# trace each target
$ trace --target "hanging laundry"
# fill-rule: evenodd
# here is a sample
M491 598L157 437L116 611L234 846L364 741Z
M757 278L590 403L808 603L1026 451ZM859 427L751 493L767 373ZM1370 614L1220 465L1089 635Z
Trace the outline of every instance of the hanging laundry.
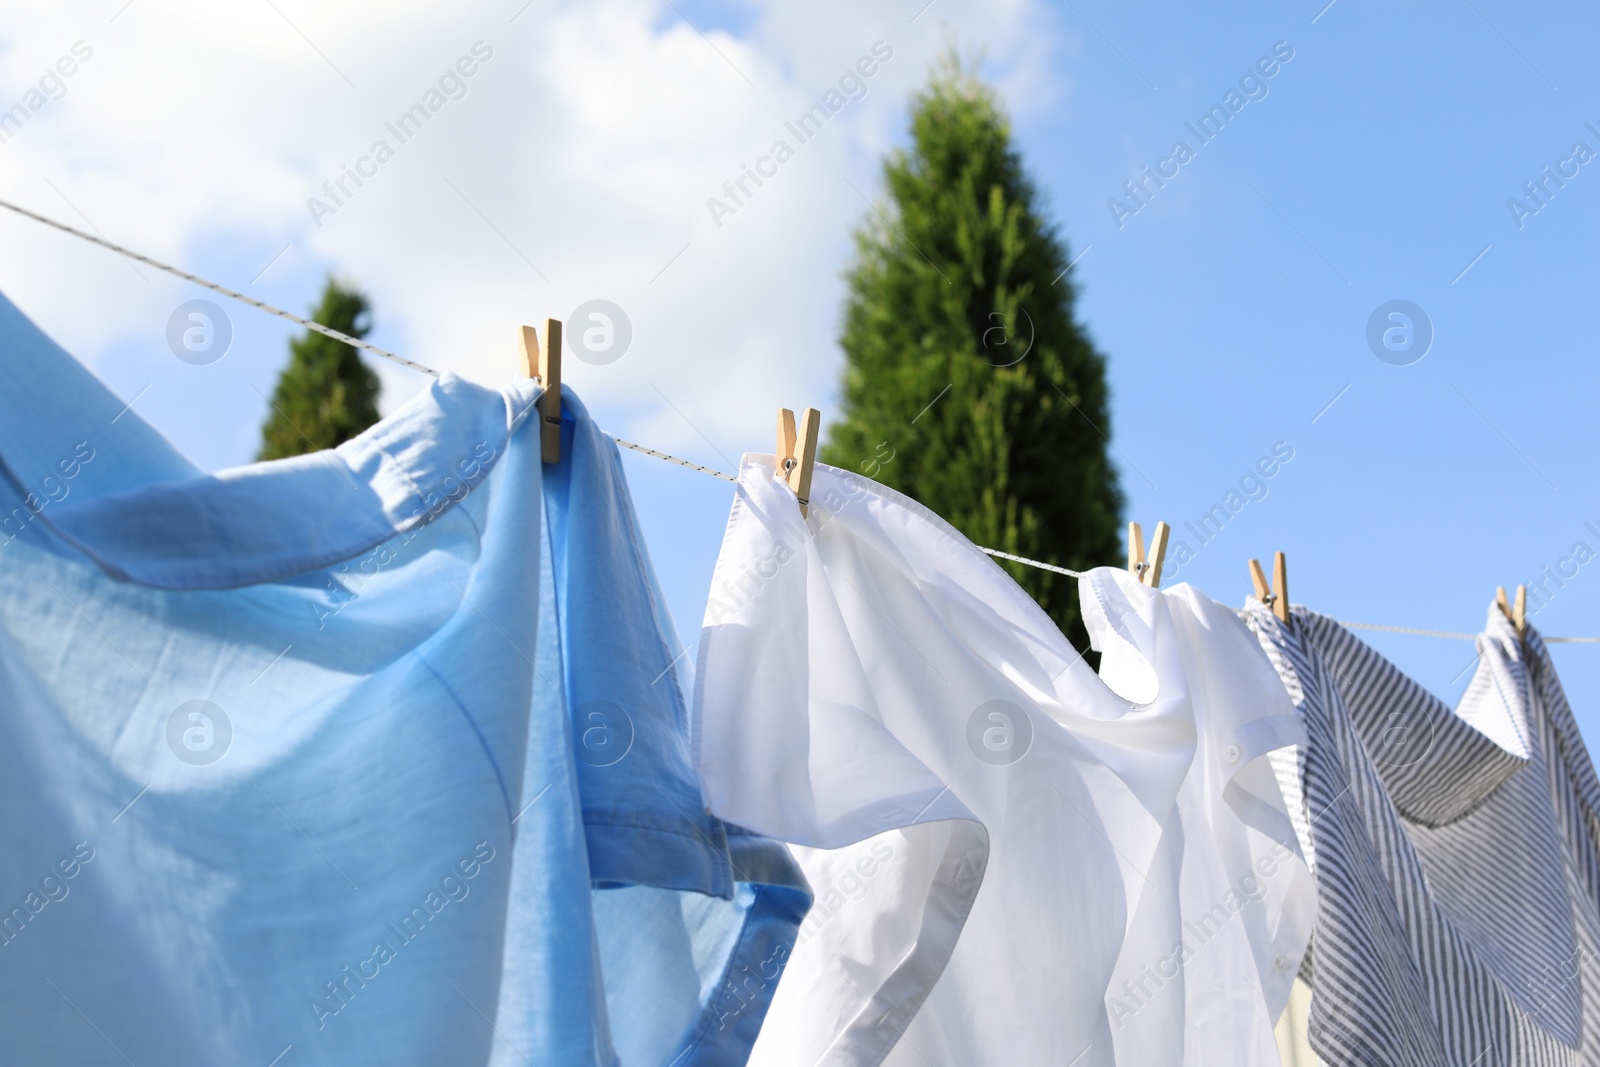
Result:
M0 1060L10 1063L315 1064L729 1064L742 1062L766 1004L752 983L737 1014L717 1007L717 993L783 952L809 897L778 849L706 817L690 767L671 637L613 450L569 393L562 465L541 470L532 381L490 391L449 376L339 450L205 475L2 298L0 305L0 686ZM645 967L678 984L644 983Z
M1321 896L1311 957L1310 1042L1328 1067L1375 1064L1423 1067L1504 1064L1575 1065L1595 1063L1600 1049L1600 787L1542 640L1530 626L1521 636L1496 606L1477 642L1478 666L1459 707L1452 710L1333 620L1298 607L1286 626L1253 600L1245 614L1295 700L1310 737L1297 762L1304 798L1295 811Z
M746 456L708 606L700 651L694 731L698 768L713 813L792 843L816 895L751 1060L752 1065L989 1064L1241 1064L1272 1044L1272 1023L1287 994L1309 927L1309 883L1276 782L1257 756L1300 737L1285 692L1237 619L1201 598L1168 597L1110 569L1083 578L1085 614L1120 693L1094 674L1035 603L986 556L919 503L851 473L817 464L806 520L767 456ZM1189 680L1189 655L1218 655L1215 673ZM1245 1039L1189 1054L1188 1042ZM1207 736L1197 745L1197 705L1207 708ZM1234 998L1242 987L1253 1000L1240 1012Z
M1190 1067L1278 1067L1281 1061L1274 1027L1285 1009L1315 921L1316 891L1269 757L1290 752L1306 738L1283 686L1237 613L1183 583L1157 594L1120 570L1111 572L1128 596L1161 596L1167 603L1182 658L1182 677L1146 677L1146 686L1182 686L1197 724L1197 750L1178 797L1179 830L1164 838L1180 857L1179 930L1170 932L1168 952L1155 960L1125 953L1109 994L1119 1064L1184 1064ZM1135 693L1155 654L1123 643L1119 652L1104 606L1091 600L1095 585L1081 583L1092 643L1102 652L1101 677L1120 692ZM1182 1009L1182 1044L1173 1041L1175 1026L1147 1026L1147 1007L1169 997ZM1181 1000L1168 987L1182 989Z
M804 877L781 844L723 823L708 813L692 764L687 701L693 657L674 631L637 520L616 445L568 388L563 390L560 463L544 466L543 575L535 685L535 718L568 718L587 849L599 967L617 1062L623 1065L742 1065L761 1027L781 966L811 899ZM526 1063L519 1049L542 1048L540 1033L566 1027L570 1005L553 1002L529 1010L542 994L589 996L577 973L511 968L500 992L496 1065ZM532 888L548 877L538 852L518 852L511 896L511 927L560 929L580 906L563 907ZM534 782L524 778L522 805L542 805ZM588 1062L545 1054L534 1062ZM519 946L508 944L507 961L516 961Z

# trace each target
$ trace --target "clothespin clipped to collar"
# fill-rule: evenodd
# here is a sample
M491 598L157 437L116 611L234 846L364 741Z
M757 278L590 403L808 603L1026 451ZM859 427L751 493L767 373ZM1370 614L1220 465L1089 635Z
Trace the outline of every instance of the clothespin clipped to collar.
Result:
M1287 576L1286 557L1283 552L1276 552L1274 558L1274 583L1276 591L1269 587L1264 573L1259 561L1253 558L1249 560L1249 568L1256 597L1265 605L1271 608L1272 612L1282 623L1290 622L1290 604L1287 587Z
M777 472L795 492L803 518L807 513L820 427L820 410L808 407L802 415L798 435L794 412L789 409L780 409L777 422Z
M534 327L521 326L521 354L520 371L523 377L536 378L544 385L544 392L538 402L541 422L541 455L544 463L558 463L560 458L561 384L560 376L562 323L555 319L546 319L546 342L542 348Z
M1514 602L1508 601L1507 593L1505 587L1497 587L1497 596L1496 601L1506 618L1512 622L1519 636L1524 632L1526 624L1526 585L1518 585Z
M1141 583L1152 588L1158 588L1171 527L1164 522L1158 522L1151 541L1149 558L1147 560L1142 528L1137 522L1130 522L1128 526L1128 569Z

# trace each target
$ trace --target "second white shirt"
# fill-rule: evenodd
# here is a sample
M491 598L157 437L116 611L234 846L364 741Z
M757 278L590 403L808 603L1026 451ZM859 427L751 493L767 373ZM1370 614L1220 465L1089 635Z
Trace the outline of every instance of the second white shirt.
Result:
M1271 1031L1303 951L1314 904L1281 797L1262 754L1298 739L1292 706L1264 656L1233 614L1185 589L1162 595L1109 568L1083 578L1085 616L1105 659L1106 681L1093 672L1036 604L989 558L920 504L859 476L818 465L807 521L767 456L746 456L702 634L694 729L696 756L710 810L728 821L792 842L817 899L788 959L752 1065L917 1063L1127 1065L1276 1063Z

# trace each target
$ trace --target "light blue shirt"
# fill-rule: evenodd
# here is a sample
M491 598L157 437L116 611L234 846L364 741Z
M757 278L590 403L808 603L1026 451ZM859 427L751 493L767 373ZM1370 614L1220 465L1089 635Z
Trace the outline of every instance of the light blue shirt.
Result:
M565 392L562 463L541 465L532 381L491 391L448 376L366 433L331 452L206 475L0 297L0 600L0 1062L98 1065L335 1064L742 1064L810 896L782 849L708 817L689 765L679 643L662 607L613 444Z

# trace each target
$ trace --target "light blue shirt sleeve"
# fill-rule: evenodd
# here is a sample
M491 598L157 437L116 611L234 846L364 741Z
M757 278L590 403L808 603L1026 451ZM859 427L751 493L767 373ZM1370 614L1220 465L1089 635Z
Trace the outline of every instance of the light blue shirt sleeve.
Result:
M678 636L662 601L614 441L597 427L581 402L567 389L564 393L561 462L545 468L547 587L557 608L542 632L559 634L559 658L553 642L542 643L538 669L560 683L571 727L595 905L595 919L612 1032L623 1064L731 1065L744 1063L811 898L802 876L781 845L727 826L708 813L691 761L688 707L679 675L694 653Z

